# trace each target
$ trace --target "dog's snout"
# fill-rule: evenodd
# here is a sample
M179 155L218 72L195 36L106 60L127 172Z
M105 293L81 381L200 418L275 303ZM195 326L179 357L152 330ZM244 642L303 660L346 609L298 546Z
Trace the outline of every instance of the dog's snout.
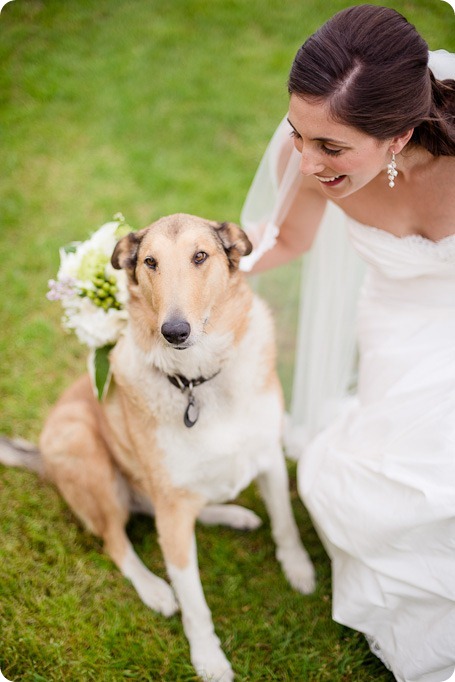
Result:
M184 320L172 320L164 323L161 328L161 333L168 342L174 345L179 345L185 342L189 337L191 330L190 324Z

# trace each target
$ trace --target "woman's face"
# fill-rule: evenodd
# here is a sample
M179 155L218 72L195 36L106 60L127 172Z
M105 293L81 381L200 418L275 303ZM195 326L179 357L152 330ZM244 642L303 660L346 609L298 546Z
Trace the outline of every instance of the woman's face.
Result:
M300 172L306 176L314 176L327 196L334 199L343 198L362 188L377 176L380 172L384 172L384 183L387 184L386 167L391 159L391 150L392 140L380 141L359 131L354 127L333 121L329 115L327 103L313 99L304 99L291 95L288 119L291 125L295 148L301 153Z

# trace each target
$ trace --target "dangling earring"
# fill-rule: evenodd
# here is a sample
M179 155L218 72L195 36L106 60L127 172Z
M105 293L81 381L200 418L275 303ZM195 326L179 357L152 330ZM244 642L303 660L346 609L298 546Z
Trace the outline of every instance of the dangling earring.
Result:
M396 165L395 154L392 150L392 158L391 162L387 165L387 172L389 183L388 183L390 188L393 188L395 184L395 178L398 174L398 171L396 169Z

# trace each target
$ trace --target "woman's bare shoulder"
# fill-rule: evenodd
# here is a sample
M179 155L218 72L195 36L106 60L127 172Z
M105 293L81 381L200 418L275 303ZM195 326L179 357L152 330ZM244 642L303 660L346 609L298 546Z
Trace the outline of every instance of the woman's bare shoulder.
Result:
M378 177L362 189L337 203L347 215L364 224L377 227L399 236L417 234L436 241L455 233L455 185L452 180L455 169L455 157L436 157L430 165L416 169L412 174L398 173L394 188L390 189L383 177Z

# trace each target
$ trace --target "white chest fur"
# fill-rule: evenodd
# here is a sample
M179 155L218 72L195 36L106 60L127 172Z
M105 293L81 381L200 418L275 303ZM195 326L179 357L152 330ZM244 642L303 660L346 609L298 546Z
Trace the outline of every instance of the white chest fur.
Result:
M245 388L243 398L237 402L228 399L210 400L210 390L202 402L200 419L190 430L181 423L171 423L160 426L157 432L158 445L165 454L165 463L174 485L188 489L203 495L209 502L221 502L232 499L256 477L258 473L268 468L279 446L281 421L279 396L271 393L259 396L250 394Z

